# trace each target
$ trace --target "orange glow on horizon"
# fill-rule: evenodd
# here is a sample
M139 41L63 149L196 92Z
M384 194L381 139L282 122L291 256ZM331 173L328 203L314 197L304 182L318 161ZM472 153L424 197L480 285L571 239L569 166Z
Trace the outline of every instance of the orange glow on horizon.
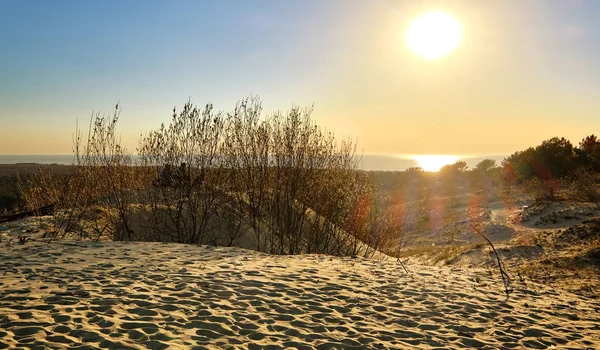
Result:
M457 161L461 158L455 155L438 155L432 154L430 155L416 155L409 157L417 162L417 166L421 168L426 171L435 172L439 171L443 166L455 163Z

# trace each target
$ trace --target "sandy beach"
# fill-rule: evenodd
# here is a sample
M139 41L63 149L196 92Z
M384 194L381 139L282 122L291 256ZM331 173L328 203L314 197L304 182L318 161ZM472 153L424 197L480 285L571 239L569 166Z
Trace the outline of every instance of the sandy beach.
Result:
M494 270L423 266L410 264L408 275L395 261L378 261L361 258L339 258L321 255L273 256L242 249L174 244L131 242L71 242L78 245L46 244L40 241L7 244L16 230L37 231L21 224L18 229L4 227L0 251L0 348L61 348L80 349L111 348L160 349L173 348L224 349L228 348L311 349L468 348L594 349L600 347L600 302L526 281L516 281L509 297L503 292L501 281ZM40 232L25 234L35 238Z

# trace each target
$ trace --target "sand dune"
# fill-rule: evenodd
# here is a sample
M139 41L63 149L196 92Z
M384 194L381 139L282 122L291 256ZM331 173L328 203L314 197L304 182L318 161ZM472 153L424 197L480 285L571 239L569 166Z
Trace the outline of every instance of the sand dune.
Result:
M412 275L407 275L397 263L316 255L292 256L272 256L238 248L219 248L174 244L127 242L80 243L82 247L28 242L23 245L4 246L8 236L5 232L0 253L0 348L150 348L154 349L173 348L219 349L224 348L373 349L396 348L520 348L542 349L551 347L579 349L600 347L600 302L527 282L517 284L513 293L507 298L497 277L484 270L409 265Z

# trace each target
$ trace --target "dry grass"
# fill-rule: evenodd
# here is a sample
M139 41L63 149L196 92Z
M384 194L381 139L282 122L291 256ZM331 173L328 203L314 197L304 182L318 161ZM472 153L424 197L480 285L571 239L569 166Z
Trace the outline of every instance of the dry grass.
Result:
M600 244L593 247L583 247L585 246L572 247L567 251L551 253L538 260L534 260L524 261L522 265L514 270L533 281L564 289L579 295L596 298L600 297Z
M437 246L433 245L427 246L421 246L405 248L402 252L402 257L414 257L425 260L435 265L445 265L471 250L480 248L484 246L483 242L474 244L455 245L445 246Z

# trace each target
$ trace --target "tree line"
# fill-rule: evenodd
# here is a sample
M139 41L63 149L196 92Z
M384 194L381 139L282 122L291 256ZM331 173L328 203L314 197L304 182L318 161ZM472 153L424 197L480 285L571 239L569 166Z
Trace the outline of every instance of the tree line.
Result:
M558 199L561 193L565 192L577 198L589 200L600 200L597 183L600 170L600 142L596 135L590 135L581 140L578 146L574 146L568 139L556 137L543 141L540 145L513 153L502 162L502 169L504 177L509 183L525 186L538 199L544 199L551 200Z
M438 172L427 172L419 167L412 167L403 172L371 171L369 175L376 187L395 196L402 197L404 202L425 200L434 196L454 196L470 192L478 192L497 197L503 191L515 186L522 188L537 200L555 200L561 198L592 201L600 199L599 187L600 163L600 140L594 135L588 135L576 147L568 139L556 137L543 141L540 145L516 152L507 157L498 165L494 159L484 159L473 168L469 168L464 160L443 166Z

